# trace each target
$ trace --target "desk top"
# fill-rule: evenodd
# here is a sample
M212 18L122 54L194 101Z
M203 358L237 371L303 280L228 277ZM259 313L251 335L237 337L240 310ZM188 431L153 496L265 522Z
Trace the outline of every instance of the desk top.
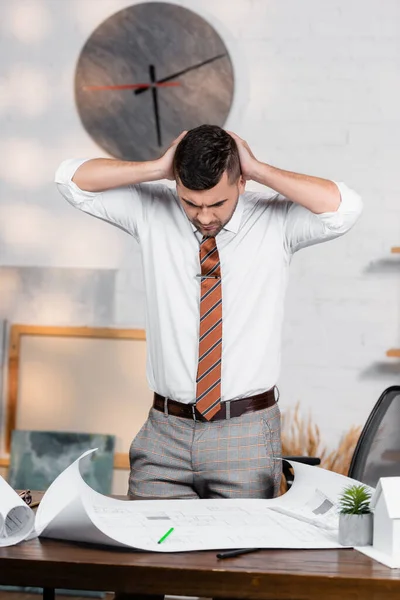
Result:
M114 548L94 547L82 544L46 539L35 539L15 546L0 549L0 584L63 588L86 589L138 593L257 599L286 599L331 600L339 598L390 600L400 598L400 570L392 570L353 550L266 550L225 560L217 560L215 551L179 553L148 553Z

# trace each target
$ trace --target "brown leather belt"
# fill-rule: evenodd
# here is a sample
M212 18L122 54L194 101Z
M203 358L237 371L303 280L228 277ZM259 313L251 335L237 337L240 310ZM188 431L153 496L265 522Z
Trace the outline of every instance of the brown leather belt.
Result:
M276 403L275 394L275 387L261 394L254 396L227 402L222 402L220 412L219 410L210 421L218 421L241 416L241 415L261 410L272 406ZM154 395L153 408L159 411L169 415L201 421L207 421L198 411L195 404L186 404L168 399L156 393Z

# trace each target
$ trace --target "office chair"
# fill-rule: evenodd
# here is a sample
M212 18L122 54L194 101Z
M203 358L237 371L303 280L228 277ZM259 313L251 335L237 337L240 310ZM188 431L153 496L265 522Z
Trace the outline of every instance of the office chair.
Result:
M348 476L375 488L380 477L400 476L400 386L391 386L384 391L375 405L362 431L353 455L349 470Z

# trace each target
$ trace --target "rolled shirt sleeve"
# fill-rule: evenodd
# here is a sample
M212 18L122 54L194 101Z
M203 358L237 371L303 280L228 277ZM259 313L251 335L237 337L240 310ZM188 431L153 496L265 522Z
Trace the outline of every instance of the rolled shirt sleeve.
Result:
M293 253L305 247L324 242L341 236L350 230L359 218L362 212L362 202L361 198L358 194L343 183L339 183L335 182L341 194L341 201L337 211L318 214L313 213L301 205L291 202L287 202L287 211L285 223L285 241L289 252Z
M80 189L72 180L76 171L87 159L69 159L62 162L55 174L55 183L62 196L73 206L84 212L110 223L122 229L139 240L139 235L144 216L143 211L143 206L146 199L146 193L151 193L146 184L135 185L99 192L91 192Z

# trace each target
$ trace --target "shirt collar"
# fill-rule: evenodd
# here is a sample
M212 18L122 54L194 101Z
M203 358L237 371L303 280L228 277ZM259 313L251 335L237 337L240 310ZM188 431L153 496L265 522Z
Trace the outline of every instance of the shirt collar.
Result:
M244 208L242 196L240 195L234 212L230 220L226 224L223 228L222 231L226 230L235 234L238 232L242 218ZM197 232L198 231L195 225L191 222L190 222L193 232Z

